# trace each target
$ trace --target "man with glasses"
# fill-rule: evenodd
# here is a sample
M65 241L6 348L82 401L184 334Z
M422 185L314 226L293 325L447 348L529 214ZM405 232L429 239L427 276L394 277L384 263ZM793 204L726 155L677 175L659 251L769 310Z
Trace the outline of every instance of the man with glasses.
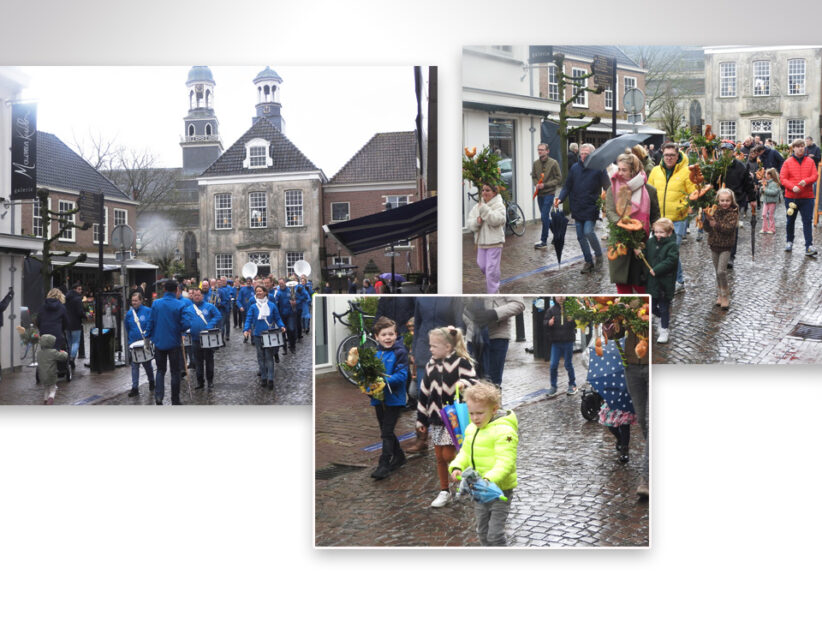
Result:
M672 219L678 246L683 241L687 228L687 218L690 211L688 195L696 189L696 185L689 179L688 159L679 151L674 143L669 142L662 145L662 162L651 170L647 183L657 189L660 211L660 217ZM685 282L680 258L677 270L675 293L684 292Z

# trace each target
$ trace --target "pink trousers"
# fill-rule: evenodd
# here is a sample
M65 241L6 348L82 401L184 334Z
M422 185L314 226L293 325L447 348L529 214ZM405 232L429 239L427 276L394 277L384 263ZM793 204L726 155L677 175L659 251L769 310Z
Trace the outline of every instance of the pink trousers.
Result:
M775 227L774 212L776 203L763 203L763 224L762 229L765 231L775 232Z
M493 248L478 248L477 253L477 264L486 277L486 286L488 294L494 294L498 293L500 280L500 267L502 247L497 247Z

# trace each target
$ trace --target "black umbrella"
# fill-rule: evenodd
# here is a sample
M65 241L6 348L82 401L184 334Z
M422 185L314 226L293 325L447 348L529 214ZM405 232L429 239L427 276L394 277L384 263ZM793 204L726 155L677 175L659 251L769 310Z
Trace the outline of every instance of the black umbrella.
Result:
M751 239L752 259L754 259L755 253L755 239L756 233L755 229L756 225L756 208L751 206Z
M554 209L550 215L550 230L553 236L551 241L555 248L558 264L561 262L561 255L564 247L566 228L567 230L568 220L564 214Z
M628 134L616 137L607 141L592 152L584 163L585 169L602 170L615 161L619 155L635 145L640 144L652 136L651 134L643 133L637 133L635 134Z

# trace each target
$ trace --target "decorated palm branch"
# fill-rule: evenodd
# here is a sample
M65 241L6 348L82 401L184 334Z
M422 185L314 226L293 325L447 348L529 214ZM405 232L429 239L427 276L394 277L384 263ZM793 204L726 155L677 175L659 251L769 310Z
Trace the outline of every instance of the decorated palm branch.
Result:
M462 162L463 179L471 183L479 192L484 184L495 186L506 201L510 196L502 178L499 163L502 157L497 154L488 146L484 146L478 154L476 147L469 149L464 147L464 156Z
M705 135L695 135L691 142L691 148L695 156L689 165L689 179L698 188L689 195L689 203L691 207L697 209L697 226L701 228L704 216L711 216L717 209L716 195L718 190L725 186L726 174L735 157L745 159L741 152L741 144L737 144L735 155L727 156L719 149L721 142L711 130L711 126L706 124Z
M598 356L602 356L604 347L608 339L609 326L615 326L632 331L637 337L639 341L634 350L638 358L642 358L647 354L648 346L650 311L649 304L642 297L616 296L567 297L563 308L569 318L575 320L577 326L581 328L587 325L604 325L601 336L597 336L595 343L595 351Z
M383 391L387 387L384 379L385 373L385 367L373 348L362 345L350 349L344 364L348 372L355 380L363 393L380 400L384 399Z
M635 249L644 250L647 236L642 222L637 219L631 218L631 190L627 187L622 187L615 197L615 209L620 218L617 222L609 221L609 228L607 256L609 260L614 260L621 256L631 253ZM638 255L650 270L651 268L643 254Z

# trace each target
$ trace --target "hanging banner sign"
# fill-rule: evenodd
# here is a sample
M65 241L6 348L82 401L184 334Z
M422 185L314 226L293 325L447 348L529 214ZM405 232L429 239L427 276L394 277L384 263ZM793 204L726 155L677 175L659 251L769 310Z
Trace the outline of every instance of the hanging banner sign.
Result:
M594 82L595 86L607 89L612 87L613 79L614 66L616 62L615 58L606 57L606 56L595 55L593 59L592 70L594 74Z
M36 139L37 125L37 103L13 103L12 108L11 145L11 192L10 199L15 200L27 200L34 199L36 195L36 178L37 144Z

